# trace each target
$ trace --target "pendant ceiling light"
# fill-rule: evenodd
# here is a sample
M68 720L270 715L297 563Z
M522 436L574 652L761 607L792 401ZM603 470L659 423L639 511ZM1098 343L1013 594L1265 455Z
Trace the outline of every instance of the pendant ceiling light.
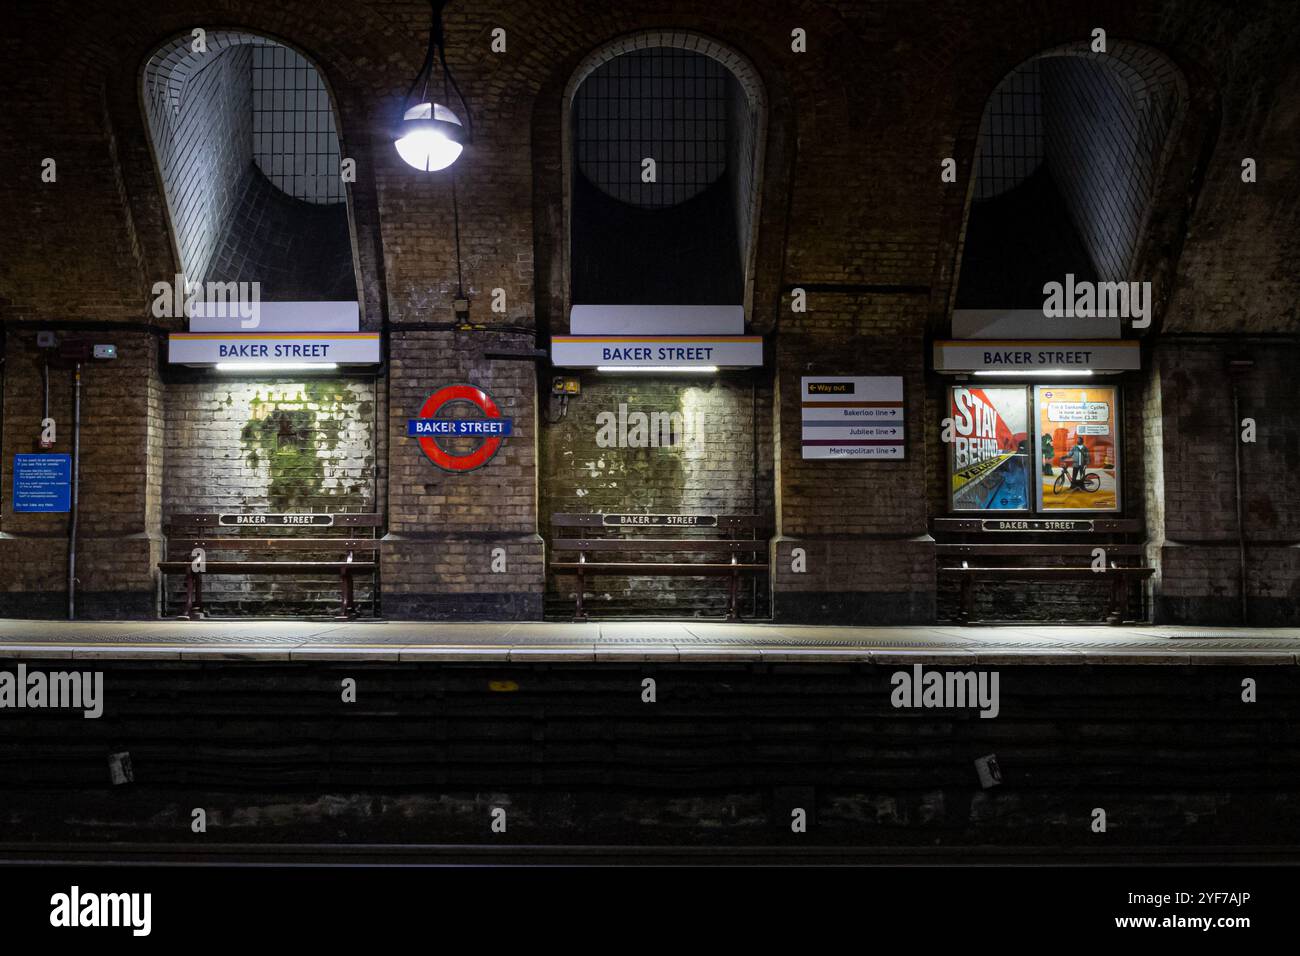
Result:
M450 104L450 90L454 90L469 124L469 108L447 64L445 50L445 35L442 23L442 11L447 0L431 0L432 16L428 47L423 64L403 102L403 118L395 133L395 146L401 158L412 167L424 171L438 171L451 166L461 155L464 145L469 139L469 129L449 107L433 101L429 89L436 61L441 60L443 99Z

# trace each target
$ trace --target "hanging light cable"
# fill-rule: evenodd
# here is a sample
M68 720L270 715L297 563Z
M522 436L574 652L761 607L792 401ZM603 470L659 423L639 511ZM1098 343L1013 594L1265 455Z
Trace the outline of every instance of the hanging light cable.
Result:
M458 159L471 135L469 108L447 64L442 12L447 0L431 0L432 13L428 46L424 61L402 103L404 109L402 121L395 132L395 146L402 159L414 168L429 172L446 169ZM435 63L440 59L443 80L443 98L450 104L450 91L454 90L464 112L467 126L448 106L433 101L428 91Z

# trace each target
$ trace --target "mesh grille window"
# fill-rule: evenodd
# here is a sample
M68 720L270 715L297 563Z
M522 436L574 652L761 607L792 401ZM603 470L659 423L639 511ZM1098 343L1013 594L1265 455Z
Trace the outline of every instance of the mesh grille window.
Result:
M583 82L575 97L573 125L576 163L582 174L604 193L626 203L648 208L672 206L693 198L724 175L727 165L729 83L735 83L725 67L707 55L674 48L652 48L619 55L598 68ZM642 161L647 158L656 160L656 183L642 183Z
M1018 185L1041 165L1045 156L1043 129L1040 61L1032 60L1007 77L990 98L984 117L979 146L975 200L990 199Z
M304 201L321 204L343 202L344 195L340 172L340 147L327 91L321 78L314 68L295 51L282 46L253 47L252 83L254 159L261 170L282 191Z

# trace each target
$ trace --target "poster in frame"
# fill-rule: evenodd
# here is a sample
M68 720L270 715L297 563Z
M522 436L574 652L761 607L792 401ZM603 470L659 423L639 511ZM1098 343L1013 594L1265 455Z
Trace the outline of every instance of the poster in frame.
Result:
M954 385L948 389L948 412L952 425L952 434L948 449L949 503L952 512L1028 512L1032 507L1030 481L1033 470L1033 459L1030 453L1029 388L1025 385Z
M1035 385L1033 412L1035 430L1037 511L1045 513L1080 512L1118 512L1121 507L1122 478L1119 391L1114 385L1051 385Z

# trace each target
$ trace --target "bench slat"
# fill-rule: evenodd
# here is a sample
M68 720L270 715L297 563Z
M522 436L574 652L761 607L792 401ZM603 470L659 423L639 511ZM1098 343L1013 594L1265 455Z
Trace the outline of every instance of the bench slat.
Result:
M672 564L667 562L656 564L616 561L589 562L567 561L551 561L551 570L572 574L582 571L587 575L645 575L662 576L729 575L734 571L740 574L757 574L762 571L767 571L767 564Z
M1086 566L1076 567L942 567L937 570L944 575L1012 579L1019 577L1034 578L1045 578L1069 577L1085 579L1095 576L1118 575L1140 577L1153 575L1156 569L1143 567L1119 567L1109 566L1099 571Z
M580 570L589 575L611 574L636 576L647 575L690 576L699 575L728 575L733 572L746 573L755 573L769 571L767 564L729 563L667 563L607 562L552 562L551 567L555 571L575 573Z
M660 525L604 525L602 514L552 514L551 525L558 528L587 527L596 527L605 528L611 531L659 529L671 527L687 530L701 529L710 530L721 530L759 528L772 528L772 520L764 516L753 514L729 515L717 515L717 525L664 526Z
M1110 555L1139 555L1144 553L1144 546L1128 544L1110 544L1098 543L1026 544L1003 543L999 544L963 544L941 543L936 545L936 554L942 556L964 555L1011 556L1043 556L1056 554L1067 555L1090 555L1095 548L1101 547Z
M681 551L713 551L747 553L767 552L770 544L765 540L696 539L602 538L579 539L561 538L551 541L552 551L614 551L621 552L644 551L660 552Z
M381 543L375 538L360 539L348 538L315 538L309 539L292 537L276 538L245 538L237 537L205 538L201 536L170 537L168 544L175 548L203 547L209 549L308 551L312 550L331 551L378 551Z
M377 570L378 564L374 562L323 561L319 562L285 561L207 561L205 574L281 574L338 573L346 569L354 572L369 573ZM183 573L190 571L191 561L163 561L158 564L159 569L165 573Z

